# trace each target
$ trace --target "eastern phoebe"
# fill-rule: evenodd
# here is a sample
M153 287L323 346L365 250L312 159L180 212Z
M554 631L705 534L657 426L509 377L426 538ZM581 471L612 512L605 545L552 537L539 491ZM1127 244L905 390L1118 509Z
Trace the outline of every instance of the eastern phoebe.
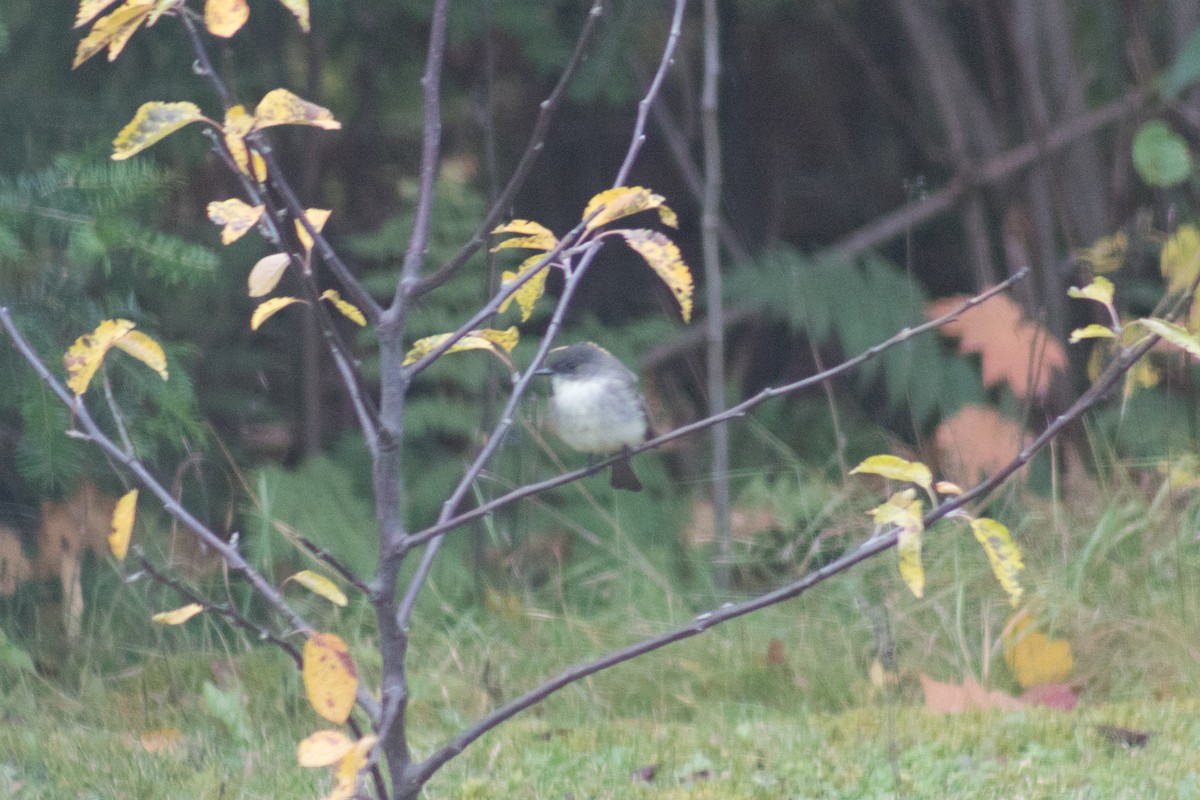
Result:
M637 387L637 377L616 358L594 343L584 342L554 349L549 353L544 366L538 373L551 377L550 426L566 444L575 450L591 454L607 454L623 451L650 438L650 429L643 399ZM619 490L640 491L643 487L632 470L627 455L612 464L611 485Z

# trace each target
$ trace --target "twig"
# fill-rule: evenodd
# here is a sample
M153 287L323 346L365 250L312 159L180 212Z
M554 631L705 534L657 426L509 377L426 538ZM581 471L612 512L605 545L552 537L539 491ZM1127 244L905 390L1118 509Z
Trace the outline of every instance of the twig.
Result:
M296 540L316 558L326 564L335 571L348 583L353 586L365 596L370 596L370 591L364 582L351 570L338 559L330 553L303 536L297 535Z
M481 224L472 236L453 257L410 288L409 296L415 298L423 295L445 283L486 243L488 234L500 220L528 176L538 156L544 149L546 133L563 96L585 54L587 45L599 19L603 13L604 0L595 0L582 27L573 53L552 91L539 105L539 112L525 150L508 182L492 203Z

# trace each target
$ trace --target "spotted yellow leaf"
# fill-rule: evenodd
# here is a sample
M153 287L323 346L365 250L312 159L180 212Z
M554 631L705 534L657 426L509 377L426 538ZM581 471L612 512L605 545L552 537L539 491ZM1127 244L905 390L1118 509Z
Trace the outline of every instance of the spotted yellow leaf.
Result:
M554 237L553 233L546 227L535 221L520 219L515 219L496 227L491 232L494 236L505 233L520 234L532 237Z
M249 151L244 137L254 128L254 116L248 113L243 105L239 104L232 107L226 112L225 120L222 130L227 148L241 171L247 175L251 175Z
M338 762L354 748L355 743L342 731L335 729L328 729L315 732L300 742L297 747L297 761L300 767L317 768L329 766Z
M286 297L276 297L265 301L256 307L252 315L250 326L252 330L257 330L261 324L280 310L292 304L306 302L298 298L288 296Z
M280 0L281 4L290 12L295 16L302 30L306 33L310 31L310 17L308 0Z
M72 67L74 69L104 49L108 47L108 61L113 62L132 36L154 9L154 0L126 0L126 2L108 15L96 21L91 30L78 45Z
M852 469L849 474L875 474L891 480L907 481L918 485L925 489L927 493L932 493L932 473L927 466L919 462L911 462L893 455L884 454L869 457Z
M255 111L256 125L261 128L284 124L298 124L314 126L329 130L340 129L342 124L337 121L329 110L301 98L287 90L280 88L268 92L260 101Z
M675 212L664 204L665 198L644 187L617 187L600 193L591 198L583 214L583 219L591 218L586 224L586 230L593 230L618 219L646 210L657 209L662 222L671 227L678 227L678 221Z
M312 592L328 600L335 605L344 606L348 603L347 597L332 580L311 570L303 570L288 577L284 582L295 581Z
M251 206L236 197L222 201L214 201L209 203L207 207L207 215L213 223L223 226L221 238L223 244L228 245L240 238L258 222L264 210L263 205Z
M245 23L249 19L250 10L246 0L206 0L204 12L205 25L209 32L216 36L224 38L232 37Z
M142 105L133 118L117 135L113 142L112 160L123 160L149 147L179 129L191 123L205 119L199 107L189 102L149 102Z
M177 625L182 624L203 611L204 607L200 604L196 603L192 603L171 611L154 614L151 618L153 622L166 625Z
M290 257L285 253L276 253L264 257L255 264L248 276L248 296L253 297L260 297L269 293L276 287L290 263Z
M504 331L489 329L471 331L460 339L445 352L450 353L481 349L491 352L507 364L512 365L508 356L518 343L519 335L517 328L513 326ZM403 365L407 366L423 358L455 334L447 333L427 337L417 340L406 355Z
M118 561L123 561L127 554L136 512L136 506L138 495L138 489L133 489L121 497L118 501L113 512L108 540L111 552Z
M161 346L152 338L137 330L132 330L114 342L115 346L128 354L141 361L156 372L163 380L167 380L169 376L165 354Z
M331 214L331 210L323 209L305 209L305 218L318 234L322 231ZM306 252L311 250L314 242L304 225L298 220L294 220L295 228L299 239Z
M357 671L345 642L334 633L315 633L306 641L303 653L302 675L307 697L314 710L322 717L337 724L345 723L354 704L358 683Z
M649 265L671 290L680 306L683 320L689 323L692 309L693 281L691 272L684 261L678 248L670 238L659 232L643 229L617 231L625 240L628 245L642 256Z
M77 395L83 395L107 353L116 342L134 329L134 323L128 320L103 320L93 332L80 336L68 350L64 357L64 363L68 377L67 386Z
M1009 597L1010 604L1015 607L1019 602L1023 593L1018 574L1024 567L1019 550L1013 541L1007 527L995 520L988 518L979 518L970 523L973 533L986 552L994 574Z
M343 299L337 291L332 289L327 289L320 296L321 299L326 300L333 304L341 314L355 323L360 326L366 326L366 321L365 317L360 309L351 303Z
M537 301L544 295L546 279L549 273L549 268L544 268L524 283L512 294L503 301L498 310L502 314L515 299L521 311L521 322L529 320ZM508 271L503 271L501 284L502 288L509 286L518 280L534 267L545 257L542 253L530 257L523 262L516 272Z

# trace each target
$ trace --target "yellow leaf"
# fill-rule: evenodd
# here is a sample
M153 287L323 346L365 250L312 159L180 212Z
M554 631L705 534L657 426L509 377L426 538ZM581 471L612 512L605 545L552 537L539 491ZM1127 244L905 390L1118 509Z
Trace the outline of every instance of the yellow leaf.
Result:
M1097 276L1088 286L1081 288L1072 286L1068 290L1068 296L1073 298L1093 300L1109 307L1112 306L1114 295L1114 285L1107 278Z
M154 7L146 22L146 26L150 27L154 25L162 15L169 11L175 10L185 2L185 0L156 0Z
M145 752L153 754L161 752L168 752L173 753L179 750L182 743L182 734L177 728L160 728L143 732L139 737L139 743Z
M1087 248L1082 248L1075 251L1076 257L1088 265L1094 273L1107 273L1119 269L1124 263L1128 247L1128 237L1122 230L1111 235L1100 238Z
M521 321L525 322L530 318L537 301L544 295L546 279L549 273L548 265L523 284L511 295L504 300L498 309L501 314L506 310L511 302L515 299L521 311ZM501 288L507 287L519 279L542 260L546 256L539 254L528 258L523 262L515 273L507 270L502 273Z
M910 488L896 493L885 503L870 512L878 526L894 525L899 528L898 542L899 568L901 576L914 595L919 598L923 596L925 578L921 558L921 539L924 528L922 516L924 503L916 497L916 491Z
M995 576L1009 597L1010 604L1015 607L1023 594L1023 590L1019 583L1018 572L1024 568L1019 550L1013 542L1007 527L995 520L987 518L979 518L969 523L977 540L983 545Z
M1193 225L1181 225L1164 246L1160 258L1160 268L1163 275L1167 278L1169 291L1174 292L1189 289L1200 273L1200 229Z
M160 624L169 625L177 625L182 624L203 611L204 607L197 603L192 603L168 612L162 612L155 614L151 617L152 621Z
M305 302L298 298L297 297L275 297L261 303L253 312L250 326L252 330L257 330L261 325L265 321L283 308L295 303Z
M315 732L300 742L297 747L297 761L299 766L307 768L316 768L329 766L339 761L354 748L354 742L340 730L334 729L327 729Z
M133 489L121 497L114 509L108 541L111 551L118 561L123 561L127 554L136 512L136 506L138 495L138 489Z
M518 248L534 249L548 251L558 244L557 238L548 231L544 233L528 236L516 237L502 241L492 248L490 252L496 252L503 249Z
M222 128L226 145L235 162L243 173L250 175L249 151L244 137L253 129L254 117L247 112L244 106L239 104L232 107L226 112L225 122Z
M131 121L118 134L113 142L113 160L123 160L149 147L179 129L191 123L205 119L199 107L189 102L147 102L140 107Z
M93 332L80 336L69 349L63 358L68 378L68 387L77 395L84 395L91 380L107 353L116 342L134 328L134 323L128 320L103 320Z
M346 596L332 580L311 570L304 570L288 577L284 582L295 581L312 592L328 600L335 605L342 606L347 605L348 600Z
M1072 331L1069 338L1069 342L1073 344L1085 339L1098 338L1115 338L1115 334L1110 328L1097 324L1090 324L1082 328L1076 329Z
M519 336L518 329L514 326L504 331L488 329L472 331L465 335L445 352L450 353L481 349L491 352L507 364L512 365L508 355L518 342ZM454 335L450 333L426 337L417 340L406 355L403 365L407 366L421 359Z
M338 724L345 723L353 706L358 684L357 672L345 642L334 633L315 633L307 641L304 648L302 674L307 697L314 710L325 719Z
M376 735L368 735L357 741L354 746L341 760L335 772L336 786L330 796L330 800L351 800L357 787L358 775L366 764L371 749L375 744L377 739Z
M586 230L590 231L623 217L646 210L657 209L662 222L671 227L678 227L677 215L668 207L664 205L664 198L643 187L617 187L600 193L591 198L583 214L583 219L587 219L594 212L599 211L586 225Z
M310 26L309 7L308 0L280 0L281 4L296 17L301 28L306 33L310 31Z
M343 299L337 291L332 289L327 289L319 297L330 302L346 317L360 326L366 326L366 320L361 310L351 303Z
M679 303L683 320L689 322L692 309L693 279L689 269L684 261L678 248L672 240L663 234L645 229L618 231L629 246L641 255L671 290Z
M331 214L331 210L323 209L305 209L305 217L316 232L320 233ZM299 220L294 220L297 235L305 251L310 251L314 243L312 238Z
M957 484L950 481L942 480L935 483L935 488L938 494L946 496L956 496L963 494L963 489Z
M260 259L254 266L248 276L248 296L253 297L259 297L270 293L277 285L290 262L290 257L285 253L276 253Z
M280 88L268 92L262 99L256 109L255 114L257 127L262 128L284 124L300 124L314 126L329 130L339 129L342 125L333 116L330 111L316 104L306 101L287 90Z
M222 201L214 201L209 203L207 207L207 215L213 223L224 226L221 237L223 244L228 245L240 238L258 222L262 215L264 207L260 205L256 206L251 206L236 197Z
M919 462L911 462L893 455L884 454L869 457L851 470L849 474L875 474L889 479L912 482L932 493L932 473L927 466Z
M919 598L923 597L925 579L921 557L921 542L922 528L901 527L898 539L899 569L902 578L915 597Z
M554 238L553 233L546 227L535 221L520 219L516 219L503 224L490 231L494 235L506 233L519 234L534 237L547 237Z
M124 4L108 15L96 21L89 33L78 45L72 69L77 67L105 48L109 50L108 61L114 61L130 38L143 23L153 9L154 0L127 0Z
M117 0L81 0L73 28L78 28L88 23L109 6L113 4Z
M1134 321L1139 325L1158 335L1164 340L1190 354L1195 357L1200 358L1200 339L1179 325L1155 318L1147 318Z
M1032 631L1033 621L1029 615L1025 614L1018 619L1011 621L1002 637L1004 658L1011 672L1023 688L1033 686L1063 683L1068 679L1073 668L1072 650L1069 642L1062 640L1052 640L1042 632Z
M266 161L258 152L252 150L250 153L252 176L260 183L266 183L268 173Z
M224 38L232 37L247 21L250 13L249 7L246 0L206 0L204 13L205 25L209 32L216 36Z
M162 348L154 339L139 331L131 330L115 342L115 346L128 354L141 361L156 372L164 380L168 380L168 371L165 353Z

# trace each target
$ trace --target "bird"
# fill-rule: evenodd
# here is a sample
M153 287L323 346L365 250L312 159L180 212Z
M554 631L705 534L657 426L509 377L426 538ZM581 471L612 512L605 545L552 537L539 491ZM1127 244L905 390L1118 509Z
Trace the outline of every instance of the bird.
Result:
M562 441L574 450L590 454L624 453L623 457L612 464L610 481L613 488L639 492L643 487L630 466L628 448L650 439L651 430L643 398L637 386L637 376L606 350L592 342L581 342L551 350L542 369L535 373L551 377L550 427Z

